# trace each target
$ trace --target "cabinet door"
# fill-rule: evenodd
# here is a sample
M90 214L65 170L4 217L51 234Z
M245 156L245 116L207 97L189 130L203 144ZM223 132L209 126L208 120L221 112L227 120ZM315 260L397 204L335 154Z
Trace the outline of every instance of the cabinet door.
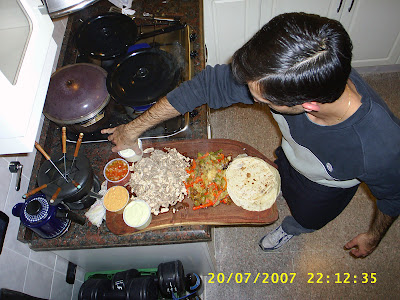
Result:
M261 23L259 29L270 20L274 17L278 15L283 13L294 12L302 12L314 14L332 18L337 20L340 18L341 8L341 0L262 0L260 11L261 15Z
M384 65L400 63L400 0L266 0L204 0L205 34L205 39L208 52L208 60L207 64L212 65L229 62L231 55L249 39L254 33L275 16L288 12L303 12L312 13L338 20L342 23L348 32L353 42L353 67Z
M347 30L353 42L353 66L357 67L394 64L399 59L400 51L400 0L346 0L340 20Z
M258 10L260 5L260 0L254 0L250 1L242 0L203 0L204 10L204 23L205 41L207 49L207 64L210 65L220 64L229 62L233 53L245 43L251 36L248 32L255 32L249 29L251 22L248 17L254 14L252 13Z
M207 65L213 65L220 63L228 63L233 53L247 41L265 24L276 15L287 12L298 12L302 11L327 16L334 18L340 18L338 11L340 0L204 0L204 25L205 39L207 50Z

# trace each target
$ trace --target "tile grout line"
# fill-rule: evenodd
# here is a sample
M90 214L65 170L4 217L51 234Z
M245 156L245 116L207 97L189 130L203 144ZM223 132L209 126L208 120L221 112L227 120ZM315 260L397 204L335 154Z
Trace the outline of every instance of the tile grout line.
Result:
M22 291L25 292L26 283L28 272L29 265L30 259L30 251L29 253L28 260L26 268L24 280L23 287Z
M56 255L54 266L53 270L52 283L51 281L50 292L49 299L51 299L53 288L54 281L55 275L56 270L55 270L56 268L58 256Z

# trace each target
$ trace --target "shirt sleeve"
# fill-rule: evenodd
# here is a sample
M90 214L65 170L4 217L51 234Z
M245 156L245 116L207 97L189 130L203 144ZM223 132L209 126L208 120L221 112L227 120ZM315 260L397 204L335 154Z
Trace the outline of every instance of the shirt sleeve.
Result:
M376 172L377 176L373 180L368 178L365 181L371 192L377 199L377 208L382 212L387 215L394 217L400 215L400 173L399 168L391 168L385 170L382 168L380 173ZM398 165L398 163L392 162Z
M351 80L356 84L357 89L363 98L363 103L370 99L371 104L368 110L368 114L364 116L359 122L356 130L362 144L362 149L364 165L364 174L360 175L359 179L367 184L371 192L377 199L377 208L385 214L394 217L400 215L400 121L390 110L384 101L361 77L358 73L352 70Z
M387 215L394 217L400 215L400 132L399 128L395 122L391 122L387 119L375 117L369 120L368 125L363 128L370 133L363 141L367 146L363 147L365 164L365 173L359 178L366 183L372 193L377 199L377 206L380 211ZM383 125L381 131L374 130L379 124Z
M178 111L182 114L189 112L202 105L207 103L210 108L217 109L223 107L227 107L235 103L253 104L252 98L246 85L238 83L233 77L231 70L230 65L217 65L214 67L208 66L191 80L184 82L171 92L167 94L167 98L170 104Z

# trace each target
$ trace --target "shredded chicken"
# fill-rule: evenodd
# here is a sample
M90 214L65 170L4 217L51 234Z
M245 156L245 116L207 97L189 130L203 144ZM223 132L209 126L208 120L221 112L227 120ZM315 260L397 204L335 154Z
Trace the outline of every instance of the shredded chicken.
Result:
M183 200L187 194L184 182L188 176L186 169L190 164L191 159L181 154L175 149L166 148L167 152L160 150L149 149L142 151L145 153L151 153L150 157L144 158L133 165L133 172L131 178L128 184L139 199L146 201L150 206L153 214L157 215L168 211L170 206L172 206Z

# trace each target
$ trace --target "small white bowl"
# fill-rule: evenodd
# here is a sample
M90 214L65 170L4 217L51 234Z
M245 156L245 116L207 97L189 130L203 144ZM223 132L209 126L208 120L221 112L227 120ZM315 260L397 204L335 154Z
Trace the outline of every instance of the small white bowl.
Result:
M151 209L148 203L142 200L134 200L127 205L124 210L123 215L123 219L125 224L136 229L141 230L146 228L151 223L152 219Z
M133 163L138 161L141 160L142 156L143 156L142 147L142 142L139 138L138 140L138 144L140 151L140 153L136 153L134 150L130 149L126 149L118 152L119 155L123 158L129 162Z

